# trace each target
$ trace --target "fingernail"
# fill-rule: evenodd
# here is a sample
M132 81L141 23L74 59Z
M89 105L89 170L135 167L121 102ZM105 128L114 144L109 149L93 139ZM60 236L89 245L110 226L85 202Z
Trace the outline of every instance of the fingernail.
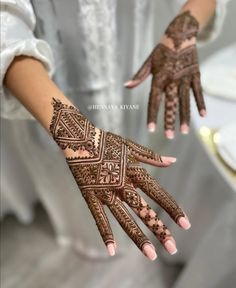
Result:
M181 217L178 219L178 223L183 229L188 230L191 226L190 222L189 221L186 217Z
M115 245L113 243L109 243L107 246L107 250L109 255L112 256L116 255L115 254Z
M170 130L166 130L165 133L166 138L171 139L175 138L174 137L174 131Z
M177 249L174 243L172 242L174 241L168 240L164 243L164 245L165 247L168 252L172 255L176 254L178 250Z
M132 80L130 80L126 82L124 84L125 88L126 87L132 84Z
M153 122L150 122L148 125L148 131L151 132L155 132L156 126L157 125Z
M189 132L189 126L186 124L182 124L180 129L181 131L181 133L186 134L190 133Z
M148 257L150 260L154 261L157 257L157 255L153 245L151 244L146 244L145 246L144 244L143 251L143 252L147 258Z
M174 157L161 156L162 161L166 163L166 162L173 163L174 163L178 160Z
M206 111L207 110L203 109L201 110L200 111L200 116L205 117L206 115Z

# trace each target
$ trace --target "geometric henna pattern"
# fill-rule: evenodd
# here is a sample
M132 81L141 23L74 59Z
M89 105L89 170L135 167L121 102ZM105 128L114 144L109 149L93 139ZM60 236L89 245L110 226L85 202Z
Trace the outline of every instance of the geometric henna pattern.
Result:
M172 219L176 222L178 221L179 217L184 217L184 214L182 210L178 205L171 195L160 186L147 172L144 168L140 167L130 167L127 174L134 184L135 189L136 188L140 188L147 195L157 203L169 214Z
M199 28L199 24L197 20L191 15L190 11L185 11L175 18L170 24L165 32L166 36L172 39L174 44L175 49L178 49L185 40L189 40L192 38L197 36Z
M104 243L114 242L114 237L107 217L103 205L107 206L128 235L141 250L145 243L150 243L149 239L145 236L137 224L124 204L125 203L132 209L158 238L163 243L170 234L167 229L157 217L151 217L149 206L143 204L142 199L136 191L134 187L142 187L143 191L169 212L171 217L175 216L175 220L183 213L174 200L159 186L157 191L154 182L144 169L141 168L139 161L160 166L163 164L160 156L149 149L130 140L121 137L112 133L99 130L82 115L78 109L53 98L52 102L53 110L53 115L50 126L50 130L56 142L62 150L70 150L71 157L66 158L68 165L93 216ZM89 152L84 156L78 156L78 151L84 151Z
M189 92L192 88L199 112L206 109L203 96L200 79L200 75L197 50L196 45L192 45L186 48L179 50L173 50L162 44L158 44L144 63L132 79L137 86L140 83L151 73L153 76L148 106L148 123L152 122L156 123L157 115L163 93L165 96L165 129L175 130L175 121L177 106L179 106L180 114L180 120L181 124L189 124L190 118L190 109ZM166 35L173 40L175 48L178 49L184 40L196 37L199 29L199 25L196 19L187 11L176 17L170 24L166 31Z

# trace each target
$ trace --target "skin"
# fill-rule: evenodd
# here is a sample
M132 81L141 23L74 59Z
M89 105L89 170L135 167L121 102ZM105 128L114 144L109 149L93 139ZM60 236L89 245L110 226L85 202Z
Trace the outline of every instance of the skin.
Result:
M55 97L65 104L73 105L62 92L49 77L42 63L33 58L22 56L18 56L13 61L6 74L4 83L6 86L42 125L50 134L49 128L53 112L53 108L51 104L52 98ZM200 30L204 28L208 21L213 17L215 9L216 1L214 0L189 0L182 8L180 12L181 13L189 10L193 16L197 19L200 25ZM152 244L148 244L143 247L143 253L151 260L155 260L157 256L154 246ZM172 255L177 252L176 244L174 239L172 236L164 245L165 249ZM190 228L191 225L186 215L178 220L179 226L186 230ZM160 42L171 49L174 49L172 40L164 36L163 36ZM107 245L108 254L112 256L115 254L117 247L116 243L111 243ZM176 159L172 157L162 157L163 165L167 167L176 161ZM180 49L183 49L196 43L196 38L182 42ZM72 156L71 151L65 150L63 152L66 158ZM181 131L184 133L188 133L188 126L181 127ZM155 217L156 213L151 208L150 212L150 216ZM132 81L129 81L125 86L132 88ZM155 129L150 122L149 125L149 129L153 131ZM173 135L168 135L168 130L166 136L173 139ZM143 205L147 204L144 199L142 199ZM202 111L202 116L205 116L205 111ZM100 130L96 128L98 132Z
M188 0L182 8L179 13L180 14L186 11L190 11L192 16L198 21L199 25L199 32L201 32L210 20L214 16L216 5L216 0L207 0L209 1L201 0ZM160 41L160 43L171 49L171 50L176 51L172 39L168 37L164 34ZM186 48L196 44L196 38L194 37L189 40L183 42L178 50L179 51ZM141 84L144 79L138 82L133 80L127 81L124 85L128 88L133 88ZM189 130L188 124L181 124L180 131L184 134L188 134ZM167 138L172 139L174 138L174 130L165 130L165 134ZM156 123L152 122L148 122L148 129L150 132L154 132L156 128ZM202 109L199 113L201 117L206 117L206 110Z
M30 112L42 125L48 132L51 136L49 128L53 113L52 98L55 97L65 104L73 105L62 92L49 77L46 70L42 64L42 63L35 59L23 56L17 56L14 60L8 70L6 75L4 84L12 93ZM145 244L142 253L151 260L155 260L157 256L154 246L151 244ZM176 244L174 238L170 237L169 241L165 242L164 248L172 255L177 252ZM182 228L186 230L191 226L187 216L178 218L178 225ZM177 160L172 157L162 157L162 166L168 167ZM109 255L113 256L117 248L116 243L108 243L107 248ZM67 149L62 151L66 157L74 156L71 151L71 150ZM150 212L153 217L157 214L152 210ZM146 200L142 199L144 205ZM78 156L85 156L83 155L75 154ZM96 128L98 132L100 130ZM160 224L164 224L161 221Z

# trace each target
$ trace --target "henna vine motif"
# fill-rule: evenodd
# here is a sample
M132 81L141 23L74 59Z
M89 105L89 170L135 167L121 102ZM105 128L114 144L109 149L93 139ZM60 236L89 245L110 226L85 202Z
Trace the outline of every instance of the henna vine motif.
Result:
M144 201L140 195L136 192L135 187L141 188L148 195L167 211L176 222L180 216L184 216L183 212L171 197L140 165L138 161L140 161L158 166L163 166L162 160L160 156L149 149L117 135L97 129L73 106L63 104L60 100L52 99L53 115L50 126L50 130L55 140L61 149L69 151L71 156L66 159L72 173L93 216L97 226L105 244L110 242L114 242L113 234L103 206L106 205L126 232L138 247L142 250L143 245L150 242L137 224L124 204L125 203L134 211L157 237L163 243L171 236L169 231L159 219L155 213ZM88 152L85 156L79 156L78 152Z

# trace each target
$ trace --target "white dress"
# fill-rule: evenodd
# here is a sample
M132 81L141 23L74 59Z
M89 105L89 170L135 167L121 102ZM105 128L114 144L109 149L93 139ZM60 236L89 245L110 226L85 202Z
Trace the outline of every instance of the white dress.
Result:
M55 144L35 121L28 121L31 117L21 104L9 93L3 83L4 76L15 55L28 55L40 60L65 94L77 105L83 113L99 127L130 137L144 144L148 138L146 130L146 110L148 89L150 84L148 80L138 88L132 91L124 90L122 83L130 78L147 56L160 38L168 24L185 1L177 0L148 1L142 0L34 0L1 0L1 115L3 119L1 143L2 155L1 161L4 166L1 183L2 215L12 210L22 222L32 221L32 203L39 199L47 210L60 243L73 245L80 252L87 248L90 256L102 256L104 248L89 212L64 161ZM211 25L205 32L204 39L210 41L218 36L224 20L227 0L218 0L216 14ZM114 227L121 251L132 245L117 226ZM110 110L95 110L98 104L115 106ZM131 104L134 109L124 110L120 108L120 104Z

